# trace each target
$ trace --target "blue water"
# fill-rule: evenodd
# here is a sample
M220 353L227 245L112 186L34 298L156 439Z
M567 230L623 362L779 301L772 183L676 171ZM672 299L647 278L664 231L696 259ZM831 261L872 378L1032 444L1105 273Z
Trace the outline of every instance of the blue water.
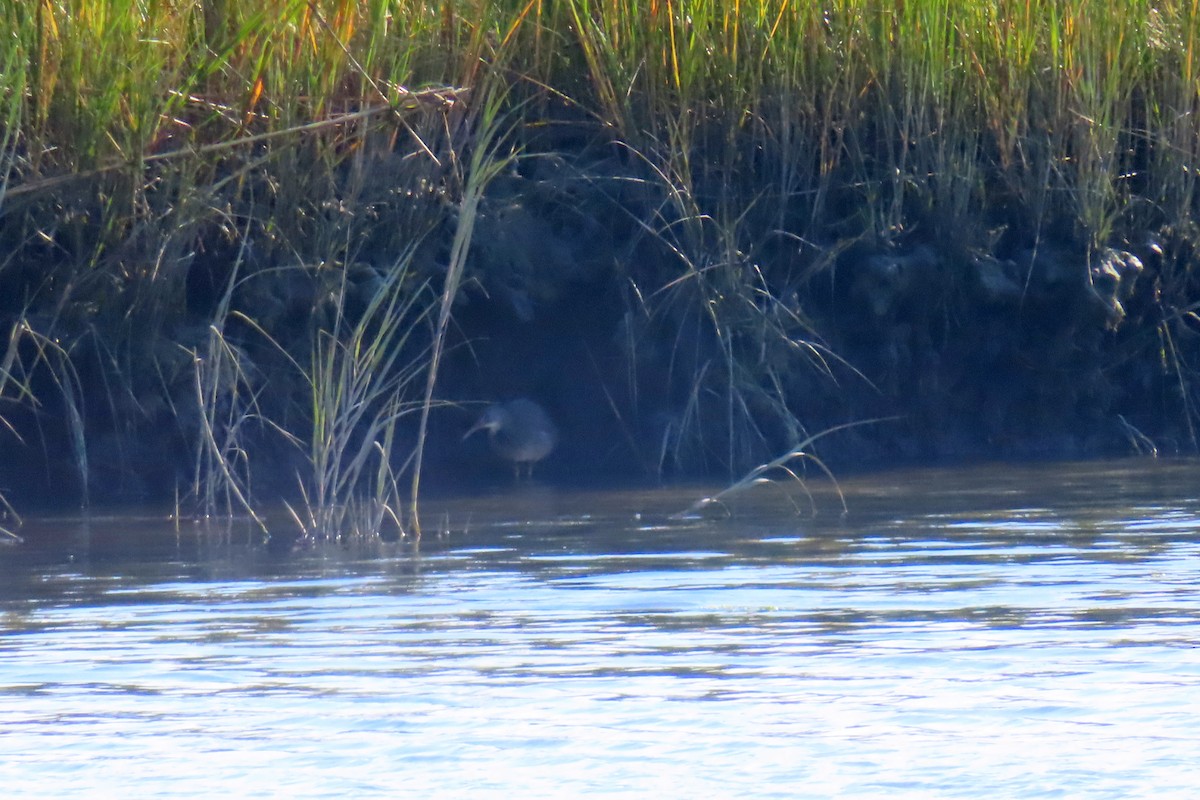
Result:
M530 484L488 497L444 501L435 513L444 524L420 543L351 543L280 554L264 548L247 528L184 527L145 515L97 520L30 519L20 531L25 544L0 547L0 786L4 797L327 797L518 798L563 797L1058 797L1071 798L1194 797L1200 779L1200 463L1137 460L1113 463L907 471L844 480L848 516L827 484L812 485L817 515L796 516L782 486L742 493L710 519L671 518L698 498L700 489L584 494Z

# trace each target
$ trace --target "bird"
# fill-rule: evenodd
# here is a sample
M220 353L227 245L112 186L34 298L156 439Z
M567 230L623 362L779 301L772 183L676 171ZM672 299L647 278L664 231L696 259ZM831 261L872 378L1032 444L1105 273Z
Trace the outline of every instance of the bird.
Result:
M527 398L518 398L509 401L495 403L487 407L475 423L463 436L464 441L478 431L487 430L490 447L499 457L513 463L516 477L520 478L524 466L526 475L531 477L534 463L543 459L553 451L558 442L558 430L542 406Z

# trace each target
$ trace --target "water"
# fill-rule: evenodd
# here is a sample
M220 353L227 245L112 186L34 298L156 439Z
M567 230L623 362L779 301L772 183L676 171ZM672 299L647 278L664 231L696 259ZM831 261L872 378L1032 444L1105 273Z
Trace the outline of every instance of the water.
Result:
M849 516L827 486L814 486L815 518L803 494L762 488L733 500L725 517L671 520L698 492L567 493L536 486L444 506L445 533L411 544L332 547L281 556L257 545L246 532L180 531L158 519L26 520L23 545L0 547L0 783L5 797L575 797L1192 797L1200 785L1200 462L1137 462L978 468L874 475L843 482Z

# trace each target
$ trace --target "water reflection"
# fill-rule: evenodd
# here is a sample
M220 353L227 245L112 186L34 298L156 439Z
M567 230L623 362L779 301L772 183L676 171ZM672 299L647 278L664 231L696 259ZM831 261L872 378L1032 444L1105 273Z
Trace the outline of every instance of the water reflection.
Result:
M1192 732L1200 705L1200 545L1196 463L1140 462L911 472L846 479L847 517L830 488L813 485L817 517L796 517L779 493L741 495L728 518L675 523L670 517L704 493L671 490L599 494L555 492L544 487L444 504L447 534L411 544L336 547L283 555L261 546L251 530L177 530L161 519L29 522L23 546L0 549L0 781L9 797L108 793L138 796L439 797L545 796L1012 796L1133 797L1190 792L1200 741Z

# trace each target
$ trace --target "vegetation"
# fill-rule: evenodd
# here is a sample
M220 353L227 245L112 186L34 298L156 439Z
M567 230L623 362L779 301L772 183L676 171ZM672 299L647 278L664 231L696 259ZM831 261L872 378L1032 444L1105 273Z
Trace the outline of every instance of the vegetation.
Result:
M435 404L499 390L551 394L621 452L594 457L664 470L741 472L848 420L901 414L905 421L834 436L845 456L1118 451L1122 446L1197 449L1200 166L1200 8L1195 1L969 0L763 2L537 0L419 3L402 0L0 0L0 325L8 333L0 362L0 488L19 501L40 492L57 502L185 496L197 513L259 512L272 497L290 497L297 525L312 537L415 527L421 470L454 462L425 455L454 446ZM549 366L539 371L513 340L536 338Z

